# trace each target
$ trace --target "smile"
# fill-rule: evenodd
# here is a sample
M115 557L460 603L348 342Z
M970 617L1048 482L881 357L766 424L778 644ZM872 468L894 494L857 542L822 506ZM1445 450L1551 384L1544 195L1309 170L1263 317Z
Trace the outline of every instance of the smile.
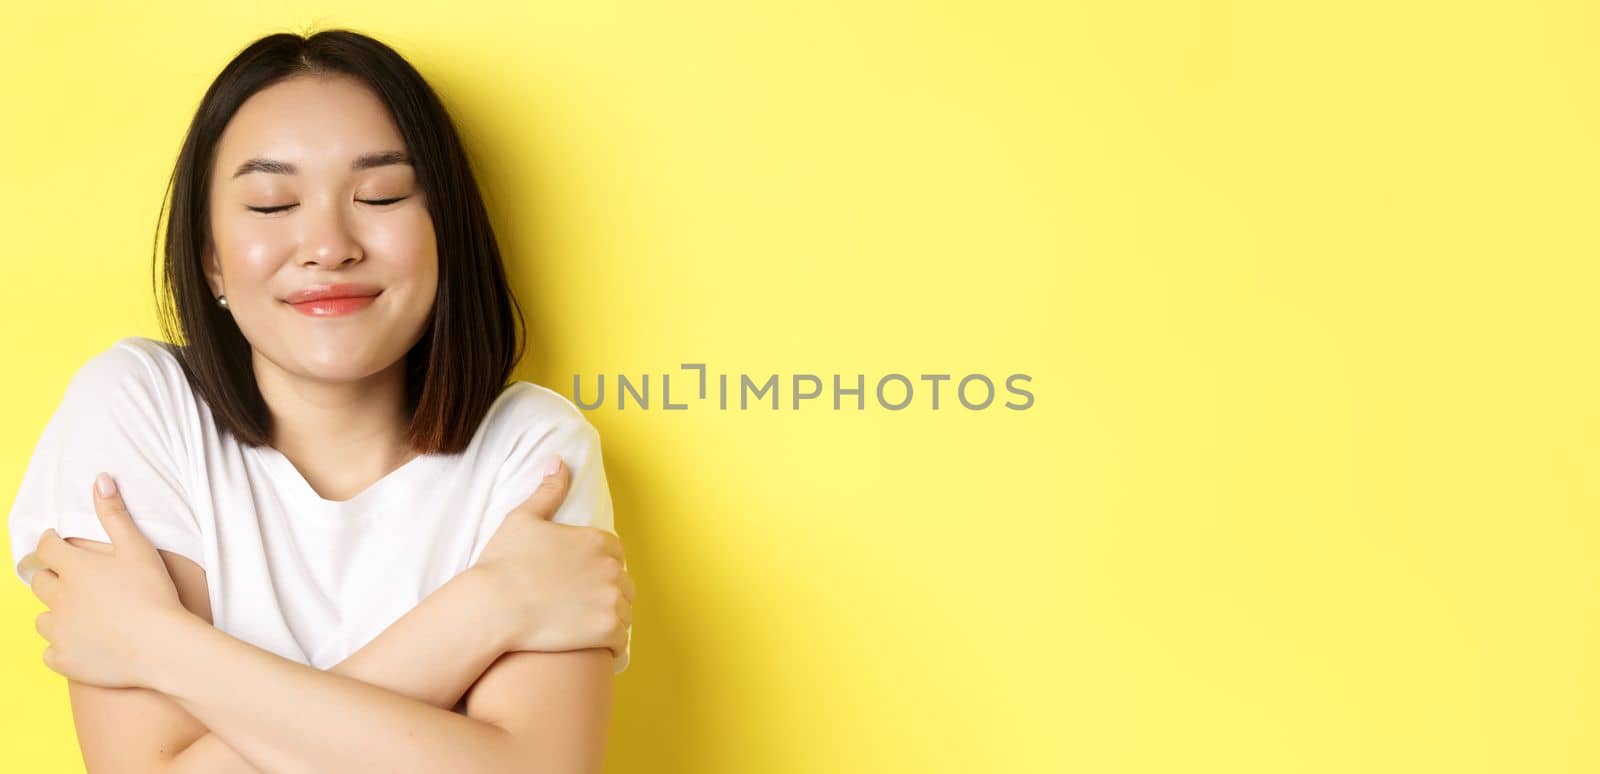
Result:
M326 298L289 305L304 315L318 317L340 316L353 313L369 307L380 293L376 295L367 296L336 298Z

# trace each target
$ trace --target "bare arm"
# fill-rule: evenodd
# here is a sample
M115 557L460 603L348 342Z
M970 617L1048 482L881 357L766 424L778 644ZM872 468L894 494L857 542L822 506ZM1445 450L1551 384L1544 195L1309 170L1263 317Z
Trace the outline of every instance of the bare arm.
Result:
M496 658L471 691L466 718L339 674L321 672L246 644L183 614L167 623L174 648L149 668L141 682L172 698L252 763L266 771L347 770L490 772L555 772L587 774L601 770L612 697L612 648L602 647L566 652L515 652ZM559 597L563 606L591 596L600 600L583 618L604 621L605 642L618 644L630 599L620 544L608 533L590 528L579 529L546 523L566 494L565 467L558 465L525 504L529 510L516 509L496 533L475 568L520 567L519 552L505 548L534 524L557 529L536 542L554 550L537 563L564 565L557 557L586 557L573 566L560 566L554 577L598 575L598 598L586 590ZM508 633L507 641L524 642Z
M368 644L330 670L448 710L503 651L477 577L471 570L447 582ZM86 764L90 771L158 770L172 773L251 774L261 771L171 699L156 691L140 688L107 689L69 680L69 694ZM190 559L171 552L160 551L185 607L205 622L212 621L205 572ZM68 539L76 546L109 548L109 544L78 538ZM151 741L159 741L152 763Z
M447 711L340 674L321 671L241 641L186 613L176 612L156 623L168 648L151 653L138 682L175 699L177 703L259 769L270 772L382 770L388 772L494 772L511 771L517 750L509 733L500 727Z
M480 680L467 699L469 715L482 719L509 732L518 772L561 772L565 774L601 774L613 700L613 654L607 647L564 652L521 651L505 653Z
M563 497L565 476L550 477L526 504L535 506L497 531L490 550L532 539L549 551L525 556L515 550L497 552L492 574L483 563L452 580L333 672L322 672L253 647L212 628L204 572L186 558L161 552L187 614L178 612L163 617L174 652L159 651L165 662L149 664L140 689L106 689L70 682L85 760L91 771L252 771L341 766L352 759L401 771L409 763L424 771L449 759L452 771L501 770L599 771L609 716L612 648L625 647L627 603L633 595L614 539L595 541L599 531L561 526L552 534L524 534L528 522L544 524ZM560 589L547 604L514 611L504 632L493 632L508 579L525 586L522 567L530 561L555 583L533 583L534 590ZM569 652L510 652L596 639L590 624L607 620L599 639L610 646ZM344 745L351 724L362 739L381 740L388 754ZM585 623L523 631L525 619L547 621L566 616ZM476 679L464 718L444 710ZM391 745L395 723L406 727L404 739L420 748ZM76 545L110 550L107 544L69 537ZM590 578L574 586L559 585L570 576ZM549 559L586 555L574 565ZM389 687L362 682L365 674ZM444 667L427 669L430 656Z
M329 670L449 711L504 650L495 631L475 574L469 570L443 585L361 649ZM200 727L201 735L179 753L165 757L165 771L175 774L251 773L260 771L216 734Z

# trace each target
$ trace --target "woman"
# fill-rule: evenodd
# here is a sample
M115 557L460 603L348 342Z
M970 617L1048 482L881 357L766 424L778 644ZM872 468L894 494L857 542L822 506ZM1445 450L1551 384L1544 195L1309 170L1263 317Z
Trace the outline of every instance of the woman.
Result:
M476 183L445 108L419 74L390 47L357 33L334 29L309 36L275 34L252 43L222 70L197 110L174 172L161 304L166 337L184 346L125 337L81 367L42 434L9 518L17 572L49 609L38 618L47 666L67 676L78 736L90 771L439 771L600 770L613 674L627 667L633 589L616 536L597 432L562 395L524 381L505 386L523 347L522 324ZM90 489L101 471L115 490Z

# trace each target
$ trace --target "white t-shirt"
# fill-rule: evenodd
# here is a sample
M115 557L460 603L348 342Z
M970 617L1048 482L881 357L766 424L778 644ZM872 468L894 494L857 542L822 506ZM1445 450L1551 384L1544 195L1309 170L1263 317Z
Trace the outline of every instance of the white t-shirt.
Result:
M290 461L273 447L248 447L217 426L205 402L192 389L167 343L129 336L89 360L71 379L62 402L42 432L8 517L13 566L34 549L43 530L54 527L60 535L110 542L93 508L92 481L101 470L113 475L136 524L155 546L190 558L205 570L215 627L280 656L324 670L346 659L448 580L473 564L509 510L528 498L541 481L540 465L557 452L571 470L571 488L553 521L614 531L612 506L597 431L570 401L550 389L520 380L502 391L463 453L419 455L347 501L320 498ZM614 674L627 668L632 636L628 649L614 659Z

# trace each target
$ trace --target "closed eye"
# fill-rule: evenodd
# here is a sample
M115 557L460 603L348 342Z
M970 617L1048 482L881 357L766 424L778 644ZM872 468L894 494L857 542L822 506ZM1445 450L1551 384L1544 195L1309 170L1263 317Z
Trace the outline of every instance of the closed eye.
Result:
M251 211L268 214L284 211L297 205L289 204L272 207L246 207ZM357 200L358 202L377 206L382 206L396 203L409 197L398 197L389 199L377 200Z

